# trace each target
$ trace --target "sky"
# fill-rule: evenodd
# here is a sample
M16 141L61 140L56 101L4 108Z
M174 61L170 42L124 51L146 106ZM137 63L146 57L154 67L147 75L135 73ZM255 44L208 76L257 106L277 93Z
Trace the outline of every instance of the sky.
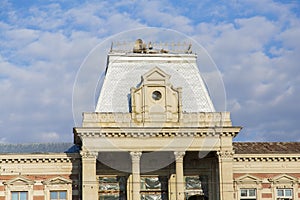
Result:
M32 143L55 142L72 142L72 128L76 125L73 118L73 90L80 67L93 48L115 34L143 27L156 27L177 31L197 41L210 55L221 74L226 92L226 110L230 112L234 125L244 127L234 141L300 141L300 131L298 127L300 120L300 65L300 2L296 0L277 1L265 0L228 0L224 1L194 0L185 1L159 0L148 1L144 0L98 1L94 0L85 1L47 0L2 0L0 10L0 143Z

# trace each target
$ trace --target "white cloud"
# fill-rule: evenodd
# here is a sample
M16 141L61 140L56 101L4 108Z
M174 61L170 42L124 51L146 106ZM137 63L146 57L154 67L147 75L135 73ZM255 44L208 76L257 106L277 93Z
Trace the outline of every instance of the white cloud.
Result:
M300 137L295 134L290 134L283 137L277 133L290 132L297 132L292 126L297 126L293 117L296 117L294 113L300 111L297 106L299 98L299 77L300 73L298 68L299 56L299 39L298 28L299 18L291 17L290 10L271 5L272 13L277 13L273 10L279 9L278 18L270 19L270 16L259 16L239 18L232 22L226 23L199 23L197 29L199 34L195 37L203 43L222 72L225 82L225 87L227 91L228 103L229 110L232 111L232 116L235 124L237 123L245 127L241 134L237 139L245 140L245 138L252 139L251 133L256 136L262 135L263 140L279 140L290 141ZM283 126L275 126L274 120ZM268 52L272 51L276 53L269 55Z
M57 141L59 141L60 137L60 135L58 133L54 132L46 132L44 133L40 133L38 136L39 140L42 142Z
M5 143L7 143L7 141L5 137L1 137L0 140L0 144Z
M72 137L71 129L73 125L72 116L72 91L76 73L81 63L90 50L105 38L116 33L134 28L146 26L158 26L174 29L192 36L206 48L220 69L225 82L229 107L233 113L234 124L246 126L240 139L245 138L253 133L259 138L259 133L263 133L260 139L266 140L277 136L285 131L295 133L287 137L279 139L290 140L300 137L296 134L298 116L294 113L300 112L298 107L300 88L299 59L300 51L299 46L300 24L299 17L293 12L294 4L283 4L279 2L265 1L224 2L215 8L216 3L205 1L183 2L176 3L169 1L125 1L112 3L105 1L100 2L92 1L84 3L77 3L65 8L58 3L29 4L28 9L21 8L7 1L5 5L6 13L2 11L0 26L0 91L2 95L0 101L2 110L0 115L1 127L5 129L8 134L0 137L0 141L14 142L21 141L70 141ZM24 131L32 137L24 137Z

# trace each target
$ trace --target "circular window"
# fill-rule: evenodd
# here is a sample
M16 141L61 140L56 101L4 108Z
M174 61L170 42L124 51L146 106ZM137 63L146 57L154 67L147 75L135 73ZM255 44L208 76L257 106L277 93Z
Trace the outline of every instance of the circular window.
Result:
M157 101L158 100L160 100L162 96L161 92L157 91L154 91L152 94L152 98Z

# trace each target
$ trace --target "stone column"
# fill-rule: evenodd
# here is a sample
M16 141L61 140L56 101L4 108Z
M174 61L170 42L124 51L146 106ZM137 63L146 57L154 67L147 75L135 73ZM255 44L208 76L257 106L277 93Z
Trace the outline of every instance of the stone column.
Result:
M217 152L219 164L219 176L220 200L224 200L233 199L234 197L233 192L234 194L233 183L233 168L232 170L233 164L233 156L234 152L229 150L222 150Z
M98 153L99 152L94 152L82 151L80 152L82 159L82 200L95 200L99 198L98 195L98 185L96 177L96 160Z
M132 161L132 200L140 200L141 196L140 198L140 158L142 154L142 152L130 152L131 157Z
M177 152L174 152L176 163L176 200L184 200L185 196L184 194L184 190L185 186L184 187L185 180L184 182L183 165L183 158L185 154L185 152L181 151Z

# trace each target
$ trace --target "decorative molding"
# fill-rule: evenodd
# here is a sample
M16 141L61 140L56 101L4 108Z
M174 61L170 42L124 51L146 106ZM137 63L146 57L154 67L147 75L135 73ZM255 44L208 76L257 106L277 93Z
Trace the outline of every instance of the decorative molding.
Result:
M219 150L221 151L217 151L217 155L219 159L232 159L234 155L234 151L232 150L227 150L223 151L225 150Z
M77 132L77 136L82 137L96 137L123 138L127 138L146 137L144 138L153 137L214 137L225 136L232 137L236 136L239 132L217 132L213 130L199 131L188 130L188 131L181 130L177 131L165 131L161 130L156 132L157 131L145 130L136 130L128 131L128 132L121 129L122 130L116 131L111 131L107 130L107 131L100 132L96 130L92 132L88 130L84 131L84 130Z
M259 178L255 176L247 174L246 174L242 176L234 179L234 182L238 184L253 184L251 183L261 184L262 182L263 181Z
M90 159L88 158L92 159L96 159L98 156L98 152L90 151L86 150L82 150L81 149L80 154L83 159Z
M44 155L40 157L35 157L31 156L19 158L21 157L18 154L16 157L11 155L3 156L2 157L0 160L0 164L18 164L39 163L69 163L73 162L80 157L74 154L72 157L63 157L64 155L60 157L55 156L51 157L47 157L43 156L46 154L42 154Z
M34 185L35 181L32 180L24 177L23 176L19 176L17 177L7 181L3 182L3 185L13 185L17 183L18 183L19 186L20 184L20 183L24 185Z
M234 161L237 162L296 162L300 161L300 156L298 155L293 156L291 155L283 154L285 155L280 154L274 155L264 155L252 154L251 156L247 155L239 154L235 154L234 157Z
M299 183L300 180L298 178L285 174L281 174L275 177L271 178L268 179L269 182L276 185L277 184L289 184L293 185L297 183Z
M171 122L165 122L164 125L168 127L180 126L191 127L231 127L232 125L229 112L196 112L194 113L181 113L182 121L177 123ZM126 127L145 127L144 123L134 123L131 117L132 113L112 113L108 112L102 113L95 112L91 113L87 112L83 112L83 127L98 127L100 122L102 127L121 127L119 126ZM153 123L150 125L153 126Z
M72 184L72 180L68 179L58 176L59 177L52 178L41 182L45 185L60 185L64 184L62 185L68 184Z

